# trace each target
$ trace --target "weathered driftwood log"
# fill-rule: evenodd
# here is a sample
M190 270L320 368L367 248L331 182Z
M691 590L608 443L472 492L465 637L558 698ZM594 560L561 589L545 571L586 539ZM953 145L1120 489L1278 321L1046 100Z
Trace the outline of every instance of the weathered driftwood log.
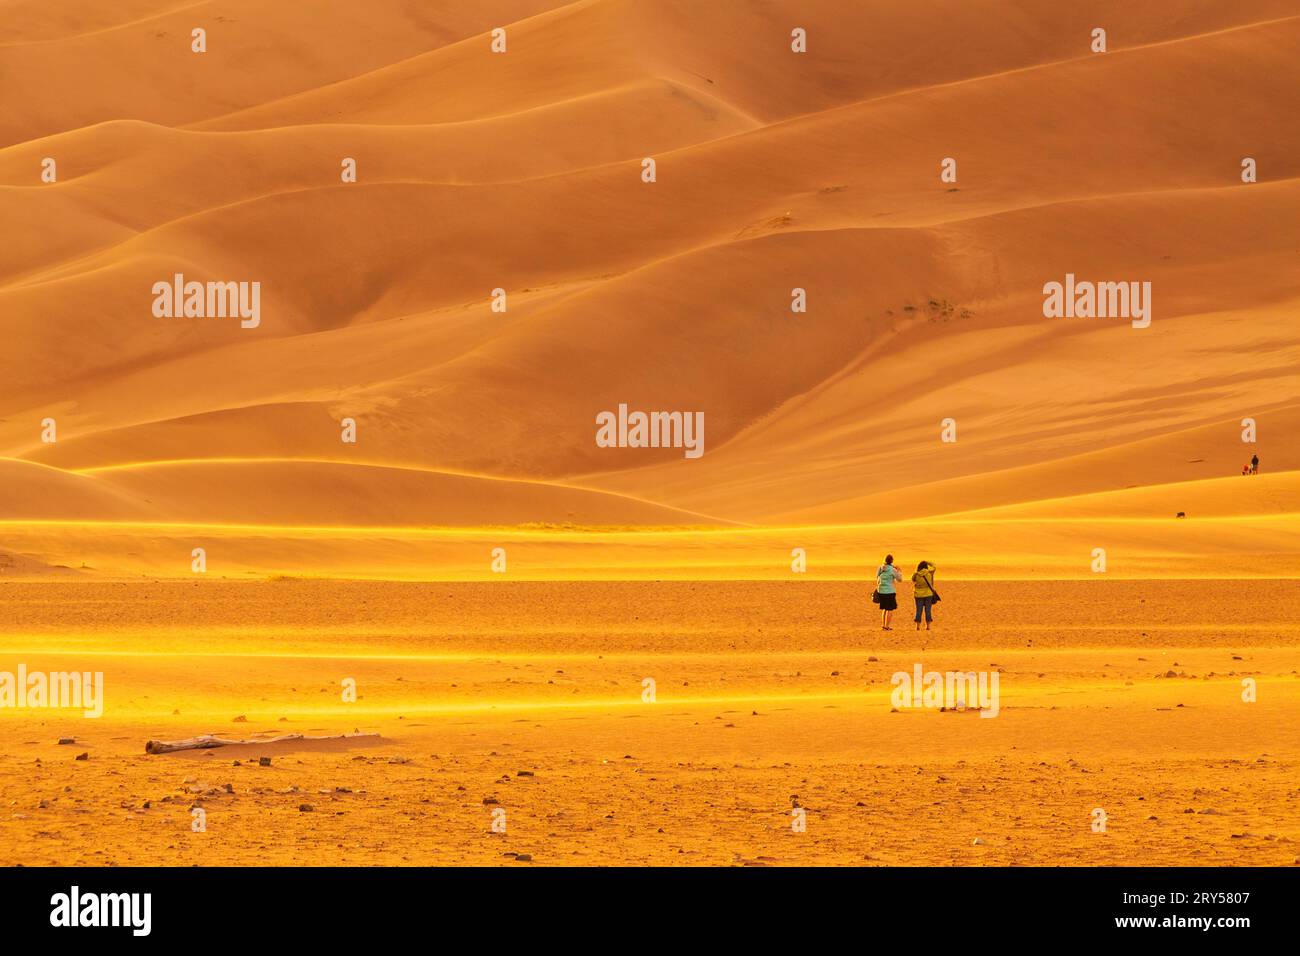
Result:
M336 740L360 738L379 738L379 733L356 733L329 736L308 737L301 734L290 734L272 738L254 739L230 739L220 738L214 735L203 735L177 741L148 740L146 744L146 754L159 754L196 749L208 749L236 745L259 745L301 740Z

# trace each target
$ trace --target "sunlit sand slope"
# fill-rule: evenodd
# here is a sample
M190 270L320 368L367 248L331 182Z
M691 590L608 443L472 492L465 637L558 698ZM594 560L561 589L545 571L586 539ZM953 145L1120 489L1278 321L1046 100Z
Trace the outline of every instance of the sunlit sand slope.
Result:
M906 569L924 558L941 564L948 579L1300 577L1300 514L1295 509L1298 473L1197 481L908 519L849 523L709 528L709 519L612 496L593 502L587 492L536 484L522 491L488 481L445 476L395 474L383 479L396 492L417 485L430 526L358 525L350 521L391 517L383 502L323 512L271 484L225 484L225 479L261 473L258 468L177 465L192 474L185 484L200 497L143 498L169 486L166 467L114 477L113 494L81 501L105 501L138 516L141 501L170 519L132 517L100 522L43 516L0 523L11 574L28 576L57 570L127 579L142 575L199 578L192 560L196 548L204 550L203 575L241 579L271 574L439 580L546 579L813 579L870 577L887 551ZM536 514L554 515L550 522L484 528L480 519L497 494L520 493ZM351 471L323 464L313 470L313 484L350 494ZM582 508L611 516L607 526L577 525L569 517ZM227 515L223 521L199 521L195 513ZM638 519L642 526L617 525L619 515Z

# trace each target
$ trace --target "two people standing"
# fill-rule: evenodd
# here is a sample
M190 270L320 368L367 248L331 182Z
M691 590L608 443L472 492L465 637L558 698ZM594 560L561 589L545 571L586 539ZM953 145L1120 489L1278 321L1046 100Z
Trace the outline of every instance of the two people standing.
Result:
M903 579L903 575L894 564L892 555L886 555L884 562L878 569L876 575L876 589L873 599L880 607L882 614L882 630L892 630L892 616L897 607L897 583ZM923 612L926 622L926 630L930 629L932 618L932 606L940 600L934 585L935 565L928 561L922 560L912 578L916 610L914 619L919 631Z

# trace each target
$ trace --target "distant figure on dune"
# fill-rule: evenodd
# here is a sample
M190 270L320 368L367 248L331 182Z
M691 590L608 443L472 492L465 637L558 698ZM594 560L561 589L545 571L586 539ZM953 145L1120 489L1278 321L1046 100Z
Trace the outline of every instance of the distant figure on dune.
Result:
M1252 456L1250 464L1250 474L1257 475L1259 467L1259 458L1257 454Z
M892 616L897 607L896 583L902 579L902 575L894 565L892 554L885 556L883 565L879 567L876 574L877 582L876 592L874 598L881 608L882 614L882 630L891 630Z
M937 569L934 564L923 559L918 565L912 579L916 609L915 614L916 629L919 630L923 611L925 616L926 630L931 630L932 614L932 606L940 600L934 585L934 576Z

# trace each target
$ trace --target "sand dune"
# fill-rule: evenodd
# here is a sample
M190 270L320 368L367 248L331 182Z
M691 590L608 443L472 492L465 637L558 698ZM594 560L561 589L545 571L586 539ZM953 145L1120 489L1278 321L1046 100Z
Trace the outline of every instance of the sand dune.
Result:
M376 17L365 6L337 0L320 3L300 0L268 6L253 0L234 0L182 5L138 2L102 9L92 3L66 4L54 15L30 0L5 4L7 22L0 36L0 68L15 96L0 125L0 143L9 143L113 119L134 118L176 125L230 112L265 100L342 80L491 29L504 18L509 21L562 5L561 0L496 0L490 5L466 4L450 0L398 0L385 6L384 16ZM208 31L208 51L200 57L191 52L191 30L200 27Z
M0 449L15 487L0 520L103 521L119 541L125 522L206 526L407 528L531 525L834 528L983 512L983 521L1191 512L1290 519L1289 484L1218 485L1258 450L1268 473L1296 471L1297 332L1300 169L1294 128L1277 120L1300 109L1293 56L1300 20L1286 2L1180 4L1177 13L1108 2L1067 10L1018 1L998 13L937 1L847 10L839 3L753 5L520 0L476 5L401 3L375 18L344 4L132 4L77 20L11 2L0 62L19 103L0 126L0 221L16 241L0 266L0 320L13 351L0 390ZM1042 285L1066 275L1152 282L1153 325L1042 318ZM596 447L594 416L619 406L705 412L705 453ZM150 287L180 271L190 280L261 282L261 321L154 318ZM31 561L90 566L63 529L29 536ZM377 554L332 569L409 568L409 556ZM37 61L48 74L86 77L85 96L34 79ZM286 573L293 547L280 556L258 549L265 573ZM190 53L189 28L206 23L210 52ZM1106 26L1110 51L1093 55L1088 32ZM792 27L808 30L809 54L790 53ZM507 28L508 53L492 54L488 30ZM939 182L942 157L959 159L957 183ZM1241 445L1241 419L1258 421L1259 444ZM1239 181L1244 155L1259 162L1259 183ZM358 182L339 182L341 158L357 159ZM58 159L57 183L38 180L43 157ZM794 287L808 291L807 313L789 311ZM657 159L657 183L640 181L644 156ZM938 441L942 420L956 420L957 442ZM357 422L357 444L339 441L346 418ZM58 442L42 442L43 419L57 420ZM509 294L507 313L490 308L496 287Z
M594 523L612 525L688 525L708 518L612 494L547 484L341 462L271 461L205 460L125 466L77 473L101 491L109 488L117 495L145 505L150 518L167 522L290 525L422 526L564 524L581 515ZM314 490L309 497L299 493L304 486Z

